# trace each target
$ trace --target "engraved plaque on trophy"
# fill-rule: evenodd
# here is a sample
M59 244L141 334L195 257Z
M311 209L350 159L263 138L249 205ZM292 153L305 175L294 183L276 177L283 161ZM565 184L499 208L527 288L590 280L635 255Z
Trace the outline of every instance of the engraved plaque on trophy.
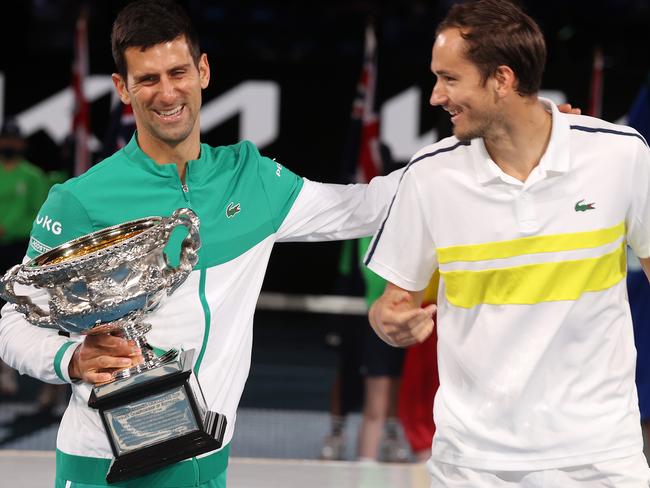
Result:
M179 209L169 217L151 217L128 222L85 235L61 245L22 265L13 266L0 281L0 295L15 306L34 325L79 334L115 334L136 342L145 361L130 368L114 372L112 382L94 386L88 405L98 410L115 458L107 474L107 481L111 483L148 473L153 470L221 447L226 425L226 417L208 409L199 384L191 369L194 350L180 352L172 349L157 357L144 336L152 327L145 321L146 315L155 309L185 281L198 259L197 252L200 246L199 218L190 209ZM188 234L182 242L179 266L170 266L163 251L173 229L179 226L187 228ZM49 311L33 303L29 297L17 295L14 290L15 283L47 290Z

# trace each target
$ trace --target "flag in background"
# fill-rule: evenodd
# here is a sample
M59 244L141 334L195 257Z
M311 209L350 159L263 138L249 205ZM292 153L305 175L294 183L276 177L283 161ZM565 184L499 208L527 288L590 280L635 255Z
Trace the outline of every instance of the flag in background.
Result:
M135 121L131 105L123 104L115 92L111 109L109 123L102 145L102 150L100 159L104 159L123 147L128 143L135 130Z
M650 72L645 82L642 86L628 114L628 124L634 128L642 134L646 141L650 140Z
M590 94L587 115L602 118L603 81L604 59L601 47L595 47L594 54L592 72L592 76L590 86Z
M377 41L373 25L369 22L365 30L364 55L362 69L357 85L356 95L353 101L350 123L344 156L345 183L367 183L375 176L383 174L383 165L379 135L379 118L375 105L375 98L377 82ZM358 294L361 281L356 245L356 241L343 241L339 263L339 273L347 284L340 287L339 292L350 294Z
M383 165L380 151L379 128L379 117L375 108L375 99L377 76L377 42L373 25L369 24L366 28L363 67L357 86L357 91L352 108L350 126L344 159L346 166L346 176L347 182L368 183L373 177L383 173Z
M375 98L377 74L377 42L373 26L368 24L365 34L364 65L358 85L358 94L353 107L353 117L355 111L360 110L362 127L361 134L361 143L359 151L356 182L367 183L375 176L382 174L383 170L380 150L379 129L379 117L375 108Z
M90 118L89 105L84 92L84 83L88 73L88 51L87 28L88 11L86 6L82 6L76 25L74 48L74 60L72 70L72 87L74 95L74 109L72 121L72 134L74 138L74 176L80 175L90 167L90 156L88 145L90 134Z

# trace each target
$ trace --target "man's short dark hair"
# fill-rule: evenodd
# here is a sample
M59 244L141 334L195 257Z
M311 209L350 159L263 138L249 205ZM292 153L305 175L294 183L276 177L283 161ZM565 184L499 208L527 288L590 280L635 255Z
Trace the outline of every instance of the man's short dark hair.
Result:
M517 79L517 92L521 95L533 95L539 91L546 60L546 46L542 32L536 22L510 0L478 0L454 5L445 18L438 26L436 34L450 28L458 28L467 45L466 57L477 66L485 83L490 76L494 75L499 66L506 65L512 69Z
M125 54L126 48L137 47L143 51L155 45L175 40L180 37L184 37L187 42L192 57L197 67L201 54L198 36L189 17L182 7L172 0L136 0L121 10L113 24L111 38L112 52L117 71L126 80L127 72Z

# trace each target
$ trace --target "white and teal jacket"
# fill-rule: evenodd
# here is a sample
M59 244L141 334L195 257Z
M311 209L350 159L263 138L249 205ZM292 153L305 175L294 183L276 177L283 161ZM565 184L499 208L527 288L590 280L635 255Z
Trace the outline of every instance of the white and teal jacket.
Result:
M253 315L273 246L278 241L316 241L355 238L372 234L378 226L397 185L401 172L375 179L368 185L340 185L316 183L299 177L278 163L261 155L253 144L245 141L231 146L211 147L202 143L199 160L188 161L185 187L181 182L175 164L158 165L141 151L134 135L129 144L82 175L53 188L34 223L27 257L32 258L49 249L81 235L130 220L156 215L167 216L180 207L192 208L200 218L201 246L198 263L183 285L146 319L153 327L146 337L153 347L163 350L173 348L194 349L195 370L210 409L225 414L228 421L224 445L229 443L233 435L237 407L249 372L251 357ZM83 337L63 337L53 330L34 327L7 305L0 323L0 357L22 373L52 383L70 383L68 365L76 345ZM74 382L73 394L60 426L57 442L59 458L110 458L112 454L98 412L86 406L92 386ZM182 235L173 233L166 250L172 264L177 263ZM34 300L42 305L48 303L42 293L31 291Z

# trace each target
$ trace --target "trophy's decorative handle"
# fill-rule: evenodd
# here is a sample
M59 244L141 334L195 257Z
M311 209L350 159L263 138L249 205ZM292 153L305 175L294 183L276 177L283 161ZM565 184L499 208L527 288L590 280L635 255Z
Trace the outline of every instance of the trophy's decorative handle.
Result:
M183 241L181 245L180 260L179 264L176 268L170 267L164 270L166 281L167 279L167 294L170 295L184 282L198 261L198 256L197 252L201 245L201 241L199 233L199 228L200 222L198 217L190 208L183 208L175 211L166 224L167 237L174 228L181 225L187 228L188 234Z
M18 273L23 265L15 265L6 272L4 276L0 279L0 295L6 302L14 303L17 311L25 315L26 319L34 325L41 327L59 329L53 322L48 312L32 302L31 298L27 296L16 295L14 289L14 285L17 280Z

